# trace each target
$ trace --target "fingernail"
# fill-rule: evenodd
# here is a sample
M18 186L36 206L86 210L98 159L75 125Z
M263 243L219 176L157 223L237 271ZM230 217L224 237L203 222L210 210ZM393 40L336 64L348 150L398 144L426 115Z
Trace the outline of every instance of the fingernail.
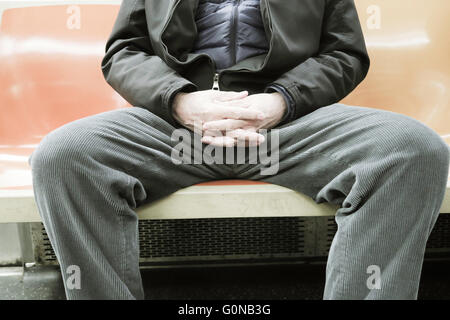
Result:
M260 120L264 119L264 114L259 113L257 118Z

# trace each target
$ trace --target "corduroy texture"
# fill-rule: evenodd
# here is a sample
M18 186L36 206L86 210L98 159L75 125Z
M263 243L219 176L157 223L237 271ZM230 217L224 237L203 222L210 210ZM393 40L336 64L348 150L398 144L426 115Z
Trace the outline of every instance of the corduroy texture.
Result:
M226 178L261 180L285 186L303 193L320 202L324 201L342 204L336 215L338 230L331 247L326 274L325 299L416 299L417 295L426 241L437 218L444 195L449 166L449 150L447 144L432 130L423 124L407 116L375 109L334 104L317 110L280 128L280 170L275 176L261 176L260 165L173 164L170 157L172 149L178 142L171 140L172 126L143 108L130 108L111 111L81 119L58 128L45 137L30 159L36 202L62 269L63 278L67 279L66 269L72 264L81 268L81 290L65 288L68 299L144 299L138 263L139 254L136 206L156 200L181 188L201 182ZM380 266L381 274L381 289L367 289L367 268L372 265Z

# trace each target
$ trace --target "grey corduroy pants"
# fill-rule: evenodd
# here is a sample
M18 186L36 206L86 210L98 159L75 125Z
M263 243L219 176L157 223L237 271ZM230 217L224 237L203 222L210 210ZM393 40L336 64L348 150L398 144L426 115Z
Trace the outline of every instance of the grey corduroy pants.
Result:
M81 276L80 286L75 288L65 286L68 299L144 299L139 267L138 222L135 210L139 205L158 199L189 185L207 181L227 178L260 180L284 186L308 195L316 201L340 204L336 217L338 230L332 243L327 264L324 299L416 299L417 295L426 242L436 220L443 200L449 167L449 150L447 145L432 129L405 115L375 109L335 104L317 110L279 129L279 169L276 175L261 175L259 164L228 165L224 164L174 164L171 160L171 151L178 142L170 139L175 127L144 109L136 107L111 111L84 118L65 125L53 131L44 138L30 158L36 202L48 234L61 266L63 277L67 280L66 270L74 265L79 268ZM379 282L372 286L368 285L374 265L380 272Z

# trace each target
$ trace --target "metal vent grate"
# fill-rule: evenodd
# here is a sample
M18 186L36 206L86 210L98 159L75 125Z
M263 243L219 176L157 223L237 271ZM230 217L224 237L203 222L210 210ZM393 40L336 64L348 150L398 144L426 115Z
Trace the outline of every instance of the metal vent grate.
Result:
M32 236L33 244L36 262L44 264L55 264L57 260L55 253L52 247L45 229L42 223L31 223Z
M192 256L251 255L295 254L300 256L304 254L304 241L305 223L304 219L288 218L243 218L237 219L226 218L222 219L161 220L149 220L141 221L139 225L141 258L174 257Z
M259 260L292 258L301 259L312 257L323 257L327 255L337 228L334 217L275 217L271 218L231 218L209 219L155 220L140 220L139 225L140 253L141 263L155 263L215 260ZM427 252L450 252L450 214L441 214L427 244ZM37 223L32 226L36 261L41 264L58 264L42 223Z
M435 252L450 251L450 214L441 214L438 219L428 240L427 247L429 252Z

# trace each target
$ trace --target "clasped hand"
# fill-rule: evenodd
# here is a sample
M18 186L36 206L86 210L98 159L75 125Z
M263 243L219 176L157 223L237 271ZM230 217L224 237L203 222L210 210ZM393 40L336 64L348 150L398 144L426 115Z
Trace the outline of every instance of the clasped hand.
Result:
M286 104L282 95L278 93L264 93L249 95L247 91L238 92L228 91L205 90L188 93L178 93L174 99L172 109L174 118L181 124L190 130L201 133L203 143L219 146L231 147L236 145L240 142L246 145L258 145L264 141L264 136L258 132L261 129L270 129L277 125L281 120L286 109Z

